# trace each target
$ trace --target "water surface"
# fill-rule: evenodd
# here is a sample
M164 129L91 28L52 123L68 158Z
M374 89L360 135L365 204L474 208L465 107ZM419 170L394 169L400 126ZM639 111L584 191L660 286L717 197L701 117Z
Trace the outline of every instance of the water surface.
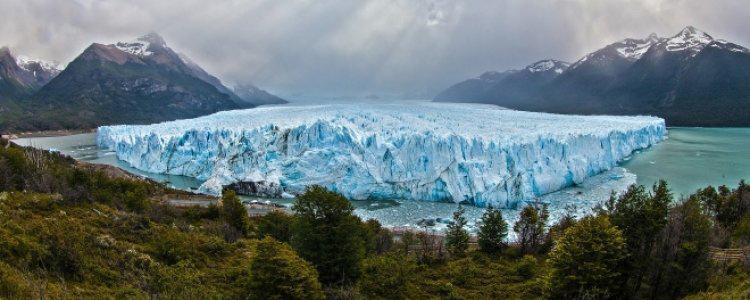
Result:
M637 183L650 186L660 179L666 179L676 197L683 195L687 196L699 188L709 185L717 186L722 185L735 186L741 179L746 178L750 179L750 128L669 128L668 139L657 145L633 156L630 160L620 165L637 176Z

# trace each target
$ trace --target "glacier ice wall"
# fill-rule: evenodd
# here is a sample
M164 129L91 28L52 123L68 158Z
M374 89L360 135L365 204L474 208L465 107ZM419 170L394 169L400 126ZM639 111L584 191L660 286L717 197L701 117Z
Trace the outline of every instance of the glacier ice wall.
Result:
M512 111L489 105L413 102L406 104L343 104L292 106L276 106L224 112L194 119L139 126L106 126L98 128L97 143L116 152L117 157L138 169L150 172L190 176L205 181L199 190L218 195L224 186L236 183L270 196L286 196L301 193L307 185L324 185L352 199L399 199L466 202L481 206L509 207L521 200L528 200L581 182L586 178L610 169L635 151L662 141L666 134L664 120L652 117L578 116Z

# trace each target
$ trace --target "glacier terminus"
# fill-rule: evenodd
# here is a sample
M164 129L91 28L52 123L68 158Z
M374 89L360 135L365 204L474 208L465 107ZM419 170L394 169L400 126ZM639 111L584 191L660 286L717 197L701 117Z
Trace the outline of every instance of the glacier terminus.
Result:
M580 183L585 179L610 169L638 150L650 147L666 138L667 130L663 119L644 116L580 116L514 111L491 105L419 102L365 103L272 106L221 112L199 118L148 125L102 126L97 131L98 146L114 151L119 159L138 169L149 172L189 176L204 181L198 191L218 195L228 185L246 194L274 197L292 197L303 192L307 185L322 185L355 200L392 199L463 202L479 206L511 207L520 201L532 199Z

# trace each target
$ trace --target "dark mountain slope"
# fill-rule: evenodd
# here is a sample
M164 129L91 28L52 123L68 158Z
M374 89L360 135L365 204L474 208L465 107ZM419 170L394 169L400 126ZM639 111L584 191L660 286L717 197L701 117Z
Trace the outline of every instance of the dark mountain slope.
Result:
M520 70L512 70L500 73L498 72L488 72L483 74L477 78L467 80L451 87L437 96L435 101L454 102L474 102L493 103L509 107L525 105L518 99L525 99L531 96L531 92L550 82L565 71L568 68L569 64L565 62L554 60L542 60L526 67Z
M536 111L578 114L612 114L625 115L646 114L664 117L668 125L677 126L750 126L750 80L750 50L732 43L716 39L693 27L687 27L671 38L659 38L654 35L642 40L628 39L607 46L582 58L557 77L545 84L534 86L510 85L496 85L482 90L481 94L467 89L461 93L455 92L448 97L438 96L435 101L454 101L492 103L511 108Z
M47 83L60 72L53 64L37 60L14 56L6 46L0 49L0 101L11 99L21 99L27 97Z
M149 123L181 118L188 118L228 109L243 108L228 95L220 92L212 85L182 71L177 67L123 52L112 46L94 44L87 49L58 76L36 94L27 108L38 117L32 124L35 129L88 128L106 124L129 123Z
M102 125L151 123L176 119L189 118L225 110L247 108L266 103L272 95L268 94L261 97L243 99L224 86L219 79L211 75L190 60L169 48L161 37L155 34L149 34L131 42L120 42L111 45L93 44L68 65L66 69L27 100L17 104L23 112L14 114L0 121L0 128L7 131L91 128Z

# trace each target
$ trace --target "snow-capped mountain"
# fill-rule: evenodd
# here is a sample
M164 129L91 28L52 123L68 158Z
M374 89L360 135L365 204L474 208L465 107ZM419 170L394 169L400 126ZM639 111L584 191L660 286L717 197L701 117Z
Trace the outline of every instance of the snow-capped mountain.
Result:
M145 59L152 59L158 63L170 66L177 69L182 72L188 73L212 85L220 92L228 95L241 106L286 103L286 101L263 90L258 88L251 84L247 84L248 89L239 89L243 92L242 96L237 93L238 89L232 90L224 85L221 80L206 71L186 55L177 52L168 47L166 43L162 37L155 33L150 33L129 42L118 42L113 45L122 51L130 53Z
M675 36L665 41L665 47L667 51L689 51L695 54L699 52L710 43L715 40L710 35L691 26L688 26Z
M664 40L653 33L644 39L637 39L629 38L616 42L596 51L586 55L575 63L571 65L570 69L574 69L588 65L599 65L610 64L619 60L623 60L633 62L641 58L651 46Z
M181 118L194 117L224 110L252 107L258 104L251 100L242 99L194 62L170 48L159 34L151 33L131 41L108 44L94 43L87 48L58 75L31 97L29 108L33 110L32 114L44 117L33 123L33 128L26 129L89 128L105 124L140 123L150 123Z
M451 87L436 97L436 101L453 101L491 103L518 109L550 112L584 114L650 114L664 117L669 125L730 126L750 126L750 87L747 83L750 78L750 50L737 44L716 38L692 26L688 26L675 35L667 38L662 38L654 34L642 39L625 39L608 45L584 56L551 80L540 85L532 85L520 92L517 86L495 84L476 89L462 82Z
M31 73L37 80L37 81L43 85L56 76L62 71L62 67L59 62L53 61L48 61L30 58L26 56L20 56L20 55L16 57L16 61L19 67Z
M570 64L562 61L550 59L546 59L531 64L519 70L511 70L503 72L490 71L484 73L477 78L473 78L457 84L444 91L435 98L437 101L451 101L456 100L460 102L473 102L474 99L493 98L503 98L509 101L521 97L526 96L527 91L537 88L549 82L565 72L569 68ZM504 91L499 94L498 91Z
M29 58L25 56L15 55L6 47L0 48L0 98L14 99L27 97L60 73L60 69L59 64L36 59Z

